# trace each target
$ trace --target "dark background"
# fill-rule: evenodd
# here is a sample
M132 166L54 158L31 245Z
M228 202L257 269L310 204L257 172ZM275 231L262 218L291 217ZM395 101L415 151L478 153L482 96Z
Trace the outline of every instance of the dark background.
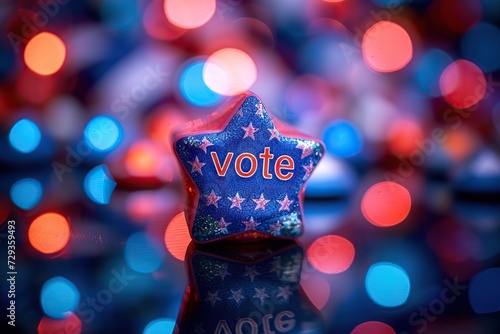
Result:
M377 330L371 322L353 333L498 333L500 329L500 159L499 154L500 112L500 29L500 4L495 0L428 0L262 1L219 0L211 20L199 28L184 30L168 22L161 1L106 0L26 1L0 1L2 32L0 49L0 244L2 251L1 333L102 333L157 333L145 328L157 318L171 324L177 319L188 277L184 254L190 239L182 219L183 188L169 138L175 126L211 113L228 99L203 87L201 77L185 79L184 75L191 64L204 61L217 50L230 47L246 52L255 62L258 80L249 88L262 98L269 113L326 143L328 153L307 185L305 207L305 233L298 241L303 253L301 284L305 293L301 300L311 300L329 333L349 333L364 322L381 321L393 329ZM411 58L401 67L379 72L370 65L363 42L364 32L380 20L392 21L404 29L411 40ZM66 46L65 62L55 74L44 76L31 71L23 55L28 40L44 30L59 36ZM58 275L72 282L81 297L71 318L50 323L40 303L44 284ZM37 250L27 232L35 219L50 212L62 215L70 228L69 240L62 249L48 255ZM389 299L393 301L408 293L402 303L387 308L367 291L368 270L380 261L403 270L410 285L407 291L395 283ZM6 325L8 220L16 221L16 329ZM409 203L388 192L364 200L370 208L381 208L382 219L373 223L362 209L362 199L369 188L380 182L394 182L411 196L410 213L396 224L389 224ZM111 116L118 125L116 145L107 150L93 149L84 131L91 120L100 115ZM19 153L9 136L15 123L28 118L40 131L40 142L31 152ZM348 258L346 249L323 236L338 235L354 246L354 261L339 273L327 273ZM158 73L158 84L131 101L152 71ZM130 276L120 291L110 293L109 282L123 272ZM389 38L381 45L397 56L409 48ZM460 285L452 301L444 302L443 291ZM443 73L457 65L462 70L447 80ZM91 299L112 297L92 309ZM100 124L105 139L111 126L109 121ZM377 285L391 280L391 274L374 279ZM22 142L30 144L35 136L23 132ZM33 180L16 190L15 184L26 179ZM92 170L100 173L93 179L85 176ZM61 301L72 297L62 291Z

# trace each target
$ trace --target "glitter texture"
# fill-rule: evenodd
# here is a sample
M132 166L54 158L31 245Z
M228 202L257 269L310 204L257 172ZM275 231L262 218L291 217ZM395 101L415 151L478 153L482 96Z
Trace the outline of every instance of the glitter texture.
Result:
M264 333L279 333L283 332L294 333L323 333L320 320L306 295L299 289L303 256L302 250L296 243L289 243L274 249L265 247L249 251L248 247L235 247L216 249L203 249L191 246L188 251L187 262L190 281L177 324L181 333Z
M246 93L236 98L225 111L216 113L205 120L199 120L189 123L184 131L175 137L174 148L185 175L187 197L186 217L193 239L198 242L206 242L231 237L242 239L256 239L272 237L291 239L299 236L303 231L302 205L303 186L324 152L323 144L318 141L307 137L271 118L260 99L251 93Z

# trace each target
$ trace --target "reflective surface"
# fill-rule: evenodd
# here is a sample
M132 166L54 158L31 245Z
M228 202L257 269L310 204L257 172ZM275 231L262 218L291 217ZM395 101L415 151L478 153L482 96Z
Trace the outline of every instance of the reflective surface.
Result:
M101 0L2 0L1 5L0 78L0 333L99 333L149 334L181 332L278 334L292 332L419 334L426 333L500 334L500 56L500 2L496 0ZM221 144L253 153L240 157L240 170L255 190L230 178L225 186L216 184L217 173L209 173L210 154L216 133L201 131L197 156L188 156L185 166L196 175L209 174L201 198L217 220L206 225L220 232L236 232L249 226L279 232L278 217L264 215L265 207L299 218L304 231L294 244L230 245L215 247L193 247L185 206L185 183L175 156L173 135L178 127L213 113L235 95L247 90L254 92L266 107L249 104L258 122L245 116L236 137ZM300 180L309 175L302 212L294 195L276 184L259 190L263 164L277 166L277 141L292 134L273 129L261 115L264 109L277 120L325 143L325 153L310 176L311 163L307 146L290 143L295 166L293 171ZM251 145L254 139L272 141L272 152ZM227 214L244 208L245 220ZM217 147L220 169L227 152ZM232 174L239 153L234 155L226 175Z
M187 253L187 261L189 281L177 321L179 333L270 333L274 332L305 333L324 333L324 328L318 311L300 287L300 279L303 257L303 250L295 243L274 242L266 244L242 247L241 245L212 248L205 251L200 247L190 246Z
M28 215L13 207L9 207L9 219L17 221L17 273L16 277L17 327L21 333L49 333L58 328L75 328L75 332L90 333L122 332L127 333L173 332L180 333L361 333L367 332L388 333L494 333L498 327L500 305L497 298L498 265L500 256L500 212L495 204L458 200L442 202L452 192L444 183L425 182L423 193L414 197L409 215L401 224L388 227L373 226L361 213L362 188L354 189L350 199L324 201L308 198L305 203L306 231L297 243L271 241L249 245L233 244L195 246L190 240L183 214L179 212L181 196L175 197L169 188L145 192L115 190L108 207L82 211L90 202L81 188L76 201L64 208L58 207L59 214L38 215L45 207ZM61 243L58 223L72 228L69 240ZM155 200L165 203L174 200L170 209L152 204ZM6 250L8 233L5 226L1 246ZM33 229L47 228L35 235ZM426 202L436 196L442 200Z

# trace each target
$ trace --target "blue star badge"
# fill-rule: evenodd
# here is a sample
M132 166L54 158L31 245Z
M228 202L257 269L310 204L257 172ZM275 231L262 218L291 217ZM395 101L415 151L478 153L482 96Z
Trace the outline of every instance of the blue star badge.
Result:
M222 112L217 112L202 120L196 120L187 124L185 129L174 137L174 149L185 177L187 200L185 214L189 229L194 240L201 243L222 239L245 240L254 240L273 237L291 239L298 237L303 231L302 205L304 185L323 154L324 148L322 143L306 136L270 117L260 99L252 93L245 93L235 98L231 104Z

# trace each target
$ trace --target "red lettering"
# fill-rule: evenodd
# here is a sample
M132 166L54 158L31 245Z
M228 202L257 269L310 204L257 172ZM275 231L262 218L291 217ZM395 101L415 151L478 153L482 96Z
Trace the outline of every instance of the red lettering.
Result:
M218 175L221 176L225 176L227 172L230 163L234 154L231 152L228 153L222 167L221 166L218 156L216 152L211 152L211 156Z
M275 332L271 330L270 325L270 319L274 318L272 314L265 314L262 320L264 329L264 334L275 334Z
M265 151L258 156L262 159L263 159L263 167L262 174L265 179L272 179L272 175L273 174L269 173L269 165L270 160L274 158L274 154L272 154L270 153L270 149L269 147L265 147L264 150Z
M293 174L294 173L290 172L284 174L283 175L282 170L292 170L295 168L293 159L290 156L286 155L281 155L277 160L275 164L275 173L278 178L285 181L290 179L293 175Z
M245 178L249 178L255 174L259 166L258 158L251 153L245 152L238 155L235 161L234 169L238 176ZM282 155L277 158L274 165L274 173L279 179L285 181L290 179L294 175L293 171L295 167L295 163L291 157L287 155ZM210 154L216 171L219 176L225 177L235 154L232 152L228 152L222 164L216 152L212 151ZM270 170L271 168L271 160L274 160L275 155L271 153L270 147L265 147L262 153L259 154L259 158L262 159L263 164L262 169L262 177L265 179L272 179L273 175ZM243 170L243 162L245 159L249 159L250 166L248 170Z
M241 177L246 178L250 177L255 174L255 173L257 169L257 158L253 155L249 153L241 153L237 158L235 162L235 169L237 174ZM249 159L251 164L250 168L247 172L243 171L242 166L242 160L244 159Z

